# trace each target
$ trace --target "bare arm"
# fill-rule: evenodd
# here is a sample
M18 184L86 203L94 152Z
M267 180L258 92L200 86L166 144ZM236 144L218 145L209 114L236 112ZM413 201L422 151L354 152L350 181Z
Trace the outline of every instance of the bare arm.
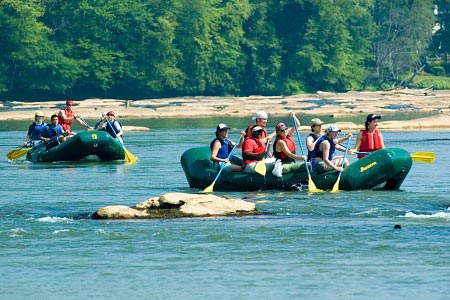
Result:
M339 166L337 166L331 161L330 161L328 157L329 157L330 145L328 141L325 141L320 144L320 148L322 148L323 156L323 161L330 167L340 172L343 171L343 168Z
M306 144L307 148L309 151L313 151L316 144L316 142L315 142L313 137L312 136L308 136L306 139Z
M217 157L218 152L221 147L221 145L220 141L216 140L213 145L211 152L210 160L214 161L215 162L227 162L229 161L228 158L222 159Z
M280 140L279 140L276 145L276 151L278 152L282 152L287 156L290 158L297 160L306 160L306 156L299 156L292 153L289 149L284 141Z
M386 148L385 147L384 143L384 139L380 131L379 133L381 148L382 149Z
M293 111L292 113L291 111L290 115L294 120L297 128L299 128L301 124L300 123L300 122ZM292 127L288 130L287 134L292 135L296 132L295 126L293 127Z
M357 137L356 140L356 142L354 148L353 147L352 152L356 152L359 151L362 141L362 132L360 132ZM384 143L383 144L384 146Z

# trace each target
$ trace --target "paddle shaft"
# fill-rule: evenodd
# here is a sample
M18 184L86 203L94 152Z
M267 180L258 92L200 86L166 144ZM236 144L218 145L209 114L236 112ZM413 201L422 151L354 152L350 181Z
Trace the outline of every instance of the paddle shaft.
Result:
M118 135L117 137L117 132L113 126L115 124L111 124L111 123L107 118L106 120L108 124L112 129L112 130L116 136L116 139L120 142L122 146L124 145L122 140Z
M336 192L339 191L339 187L340 179L342 172L343 171L340 171L337 179L336 182L333 187L332 192ZM341 164L341 168L345 167L344 166L348 151L349 148L348 148L350 140L350 137L347 142L345 151L343 159Z
M308 176L308 190L311 192L322 192L322 190L318 189L312 179L307 161L307 159L305 156L304 161ZM298 131L298 126L297 126L295 118L293 116L293 121L298 140L301 150L303 156L305 155L304 152L301 140L300 135Z
M224 169L226 165L225 163L220 166L220 169L213 182L207 187L202 191L205 192L212 192L213 190L214 185L217 180ZM236 148L240 141L243 136L243 134L241 134L239 139L232 148L227 158L229 161L230 159L235 148Z
M228 156L227 157L227 158L229 161L231 157L233 152L239 143L241 138L242 138L243 135L241 134L238 141L235 144L232 148ZM220 168L220 169L213 182L213 184L216 182L219 176L225 167L226 165L227 164L223 163Z

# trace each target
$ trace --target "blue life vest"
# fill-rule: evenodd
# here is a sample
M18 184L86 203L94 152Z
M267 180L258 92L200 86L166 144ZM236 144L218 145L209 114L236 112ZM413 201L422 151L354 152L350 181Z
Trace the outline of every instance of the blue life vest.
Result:
M314 142L321 137L319 136L321 135L317 135L315 134L311 133L307 136L309 137L310 136L312 137ZM313 151L312 151L308 149L307 148L308 152L307 161L310 161L312 156Z
M218 140L221 144L221 146L218 151L217 156L219 158L224 159L228 157L232 149L233 148L229 139L222 140L218 138L215 138L210 144L210 148L212 151L215 141Z
M328 135L324 135L318 139L314 148L314 149L311 154L311 164L314 166L316 162L316 158L318 157L322 159L323 161L323 151L320 151L319 149L320 145L323 141L328 140L330 144L330 147L328 159L331 160L332 160L333 157L336 149L336 145L333 140L328 138Z
M116 121L119 125L121 129L122 128L122 124L119 121L115 120L112 122L108 121L106 124L105 129L113 138L117 138L117 133L118 131L115 126ZM123 139L123 134L122 137Z
M46 137L51 139L55 137L59 136L63 133L63 129L61 125L59 124L55 125L51 124L48 124L46 128L44 130L42 134L43 137Z
M31 124L28 131L28 135L30 136L31 140L39 140L43 132L47 125L48 124L44 123L40 125L37 125L34 121L33 124Z

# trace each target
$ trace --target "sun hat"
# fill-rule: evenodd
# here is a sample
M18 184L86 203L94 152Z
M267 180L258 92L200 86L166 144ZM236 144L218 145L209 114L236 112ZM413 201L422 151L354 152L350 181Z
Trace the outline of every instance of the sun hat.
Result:
M322 125L325 123L318 118L313 118L311 121L311 126L316 125Z
M376 119L381 119L381 116L379 115L373 114L369 114L366 119L366 122L370 122Z
M72 100L67 100L66 103L66 105L73 105L74 103L74 101Z
M341 132L341 131L335 124L331 124L327 127L326 132Z
M260 131L261 131L265 130L260 126L256 126L252 128L252 133Z
M37 116L44 117L44 113L41 111L37 111L35 114L35 116Z
M216 129L217 131L221 131L225 129L229 130L231 128L229 127L225 124L222 123L218 125Z
M115 116L115 113L112 111L110 111L105 115L110 116Z
M282 122L281 122L277 124L275 128L277 132L280 131L285 130L287 128L285 124Z
M252 120L261 119L267 119L268 117L267 113L263 111L257 111L254 117L252 117Z

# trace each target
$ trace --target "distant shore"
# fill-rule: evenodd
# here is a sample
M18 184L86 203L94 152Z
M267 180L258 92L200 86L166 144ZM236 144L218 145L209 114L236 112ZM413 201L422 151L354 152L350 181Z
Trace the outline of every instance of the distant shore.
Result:
M384 130L433 131L447 131L450 123L450 91L416 90L403 89L390 91L337 93L321 92L313 94L302 94L290 96L260 96L238 97L184 97L140 100L88 99L75 102L74 111L84 118L94 119L99 118L102 112L113 110L121 119L128 118L140 118L144 119L161 118L193 118L221 116L232 117L252 117L257 110L264 110L269 114L269 118L288 115L291 110L302 116L306 115L311 117L327 115L337 117L374 113L383 115L398 112L436 112L437 116L398 121L381 121L380 128ZM14 102L0 103L0 121L11 120L33 120L35 111L42 110L47 119L64 105L65 100L42 102ZM336 122L344 130L355 130L360 129L364 122L364 117L359 124L348 122ZM306 127L310 124L302 123Z

